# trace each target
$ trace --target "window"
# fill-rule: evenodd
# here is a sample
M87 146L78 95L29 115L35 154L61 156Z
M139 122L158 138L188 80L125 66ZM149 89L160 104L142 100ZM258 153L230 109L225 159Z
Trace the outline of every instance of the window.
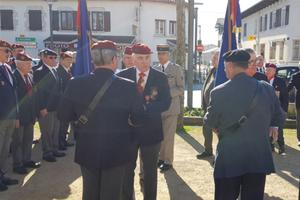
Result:
M300 40L294 40L293 43L293 60L298 60L296 61L300 60Z
M155 33L158 35L165 35L165 27L166 21L164 20L155 20Z
M29 10L29 30L35 31L38 30L42 30L42 15L41 10Z
M270 31L273 27L273 12L270 13L269 26Z
M282 18L281 15L282 9L280 9L276 10L275 27L280 27L281 26L281 22Z
M73 30L77 27L76 26L74 22L76 19L75 15L73 11L61 11L61 30Z
M103 31L104 29L104 13L102 12L92 12L92 30L95 31Z
M91 14L91 19L92 27L91 27L93 31L99 31L110 32L110 12L104 12L96 11L92 11Z
M284 54L284 42L279 42L279 60L283 60Z
M288 25L289 23L289 16L290 6L288 6L290 5L286 6L285 13L285 23L283 24Z
M1 26L1 30L13 30L14 26L13 21L13 10L0 10L0 16Z
M274 60L276 55L276 42L271 42L270 46L270 50L269 59Z
M262 32L263 28L263 17L261 15L260 20L259 27L259 31Z
M247 37L247 23L244 23L243 32L243 37Z
M266 31L267 29L267 24L268 16L269 15L265 14L264 19L264 25L263 30Z
M175 37L177 29L175 28L177 28L176 25L176 21L170 21L169 24L169 33L170 35L174 35Z

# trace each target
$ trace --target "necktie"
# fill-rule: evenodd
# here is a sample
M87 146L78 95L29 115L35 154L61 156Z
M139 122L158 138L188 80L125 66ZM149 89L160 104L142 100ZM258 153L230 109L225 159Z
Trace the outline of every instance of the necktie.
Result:
M165 73L165 69L164 65L161 65L163 73L164 71Z
M144 79L145 75L142 71L140 74L139 72L139 78L137 83L137 87L139 94L141 94L142 96L144 89L144 84L145 80Z
M70 70L68 70L68 79L71 79L72 78L72 74Z
M51 70L56 80L58 80L58 76L57 72L54 68Z
M27 94L31 96L32 94L32 85L28 75L25 75L24 78L25 78L25 82L26 86Z

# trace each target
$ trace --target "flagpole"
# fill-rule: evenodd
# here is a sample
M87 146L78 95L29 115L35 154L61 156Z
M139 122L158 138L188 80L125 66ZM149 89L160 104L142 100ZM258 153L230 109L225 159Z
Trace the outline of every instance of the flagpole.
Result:
M231 14L231 5L232 7L231 2L231 0L228 0L228 17L227 15L228 21L228 50L232 50L232 29Z

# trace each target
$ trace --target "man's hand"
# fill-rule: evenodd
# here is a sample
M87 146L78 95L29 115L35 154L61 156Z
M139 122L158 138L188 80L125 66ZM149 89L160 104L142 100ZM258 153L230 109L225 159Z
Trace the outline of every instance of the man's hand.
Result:
M44 109L40 111L40 115L43 117L45 117L48 113L47 109Z
M20 120L18 118L15 122L15 128L18 128L16 129L20 128Z
M271 142L275 143L278 139L278 127L270 127L269 130L269 136L274 140Z

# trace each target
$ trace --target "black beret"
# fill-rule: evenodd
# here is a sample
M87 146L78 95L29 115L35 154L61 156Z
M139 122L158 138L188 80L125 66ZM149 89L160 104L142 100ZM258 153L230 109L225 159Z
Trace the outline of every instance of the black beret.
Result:
M235 63L240 62L248 62L250 58L250 54L244 50L242 49L235 49L237 50L233 50L229 51L223 55L224 61L227 62L231 62Z
M57 56L57 53L54 51L50 49L45 49L43 50L42 51L43 56L44 55L51 56Z

